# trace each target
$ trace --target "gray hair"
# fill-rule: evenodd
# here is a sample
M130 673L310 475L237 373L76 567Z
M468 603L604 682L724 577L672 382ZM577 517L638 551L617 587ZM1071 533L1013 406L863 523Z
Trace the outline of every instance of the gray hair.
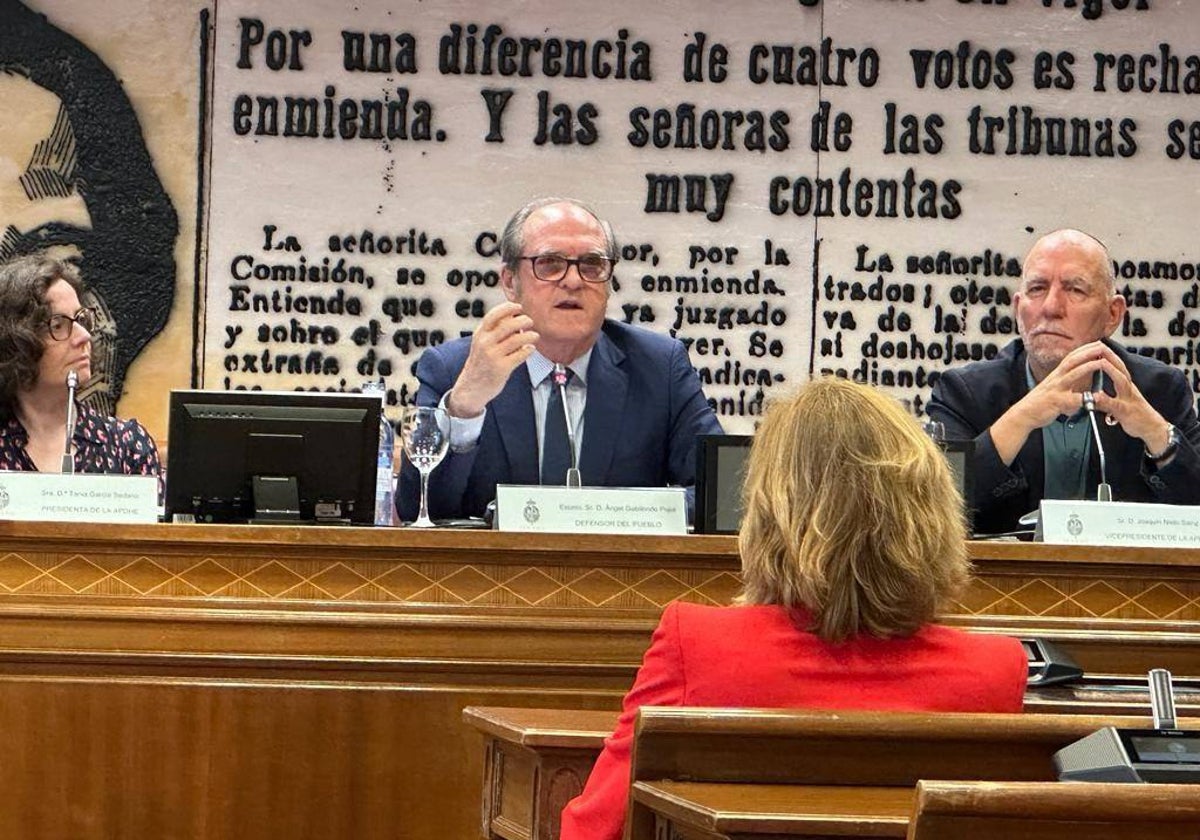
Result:
M505 227L500 240L500 254L502 263L512 271L516 272L525 247L524 229L525 223L532 214L543 208L558 204L567 204L579 208L594 218L601 227L606 242L605 255L615 263L618 259L619 249L611 225L587 205L575 199L551 196L534 199L523 206L510 218Z

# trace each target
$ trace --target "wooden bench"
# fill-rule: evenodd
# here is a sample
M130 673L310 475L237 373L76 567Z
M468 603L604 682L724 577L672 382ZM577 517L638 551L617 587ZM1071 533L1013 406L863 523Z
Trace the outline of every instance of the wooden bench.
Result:
M1006 783L923 781L918 784L907 840L1011 840L1059 840L1071 836L1093 840L1200 840L1200 786L1180 785Z
M547 840L557 838L561 809L580 792L606 736L614 729L618 713L606 711L480 707L465 708L464 720L484 735L485 754L480 836L510 840ZM1028 714L1022 717L1040 722L1052 748L1038 753L1039 759L1066 744L1115 718ZM733 719L729 714L697 709L686 712L687 725L708 729ZM894 816L899 832L882 836L904 836L911 798L911 790ZM993 735L1003 739L1017 716L1002 716L1004 727ZM1086 708L1096 701L1084 698L1072 702L1071 709ZM659 768L660 777L650 783L669 778L677 769ZM655 710L656 726L661 726L659 715L680 710ZM1046 720L1057 720L1051 732L1045 732ZM677 765L690 760L687 754L678 754ZM689 795L699 796L699 788L688 788ZM703 725L696 723L697 714L708 719ZM1130 720L1146 726L1144 717ZM822 750L831 744L827 733Z
M628 833L629 840L652 840L663 837L696 838L860 837L905 838L917 783L923 779L972 780L1007 782L1051 782L1055 777L1052 756L1057 750L1105 725L1146 727L1147 719L1073 715L987 714L835 713L780 710L732 710L648 707L641 710L635 737Z

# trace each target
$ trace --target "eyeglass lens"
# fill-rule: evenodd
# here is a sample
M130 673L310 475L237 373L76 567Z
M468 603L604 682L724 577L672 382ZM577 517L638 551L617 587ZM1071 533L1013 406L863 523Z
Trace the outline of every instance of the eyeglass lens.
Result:
M534 257L531 261L535 276L544 281L558 281L565 275L572 264L576 265L580 275L585 280L591 282L601 282L607 280L612 270L611 262L605 257L598 255L586 255L577 259L569 259L560 255L548 254Z
M62 341L68 339L76 322L85 330L90 333L95 332L95 320L94 313L89 309L81 309L74 317L62 314L53 315L49 320L49 326L51 337L56 340Z

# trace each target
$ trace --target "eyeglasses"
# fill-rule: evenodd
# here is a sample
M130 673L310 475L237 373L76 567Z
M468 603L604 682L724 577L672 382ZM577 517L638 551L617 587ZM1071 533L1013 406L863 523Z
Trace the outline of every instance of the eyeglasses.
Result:
M90 334L94 334L96 330L96 312L93 308L85 308L80 309L74 316L59 314L52 315L47 322L49 333L52 339L58 341L64 341L69 338L75 324L77 324Z
M575 266L578 273L584 281L592 283L603 283L608 281L612 275L615 261L605 256L596 254L588 254L573 260L555 253L530 256L523 256L518 259L530 261L534 276L540 281L554 283L562 281L571 266Z

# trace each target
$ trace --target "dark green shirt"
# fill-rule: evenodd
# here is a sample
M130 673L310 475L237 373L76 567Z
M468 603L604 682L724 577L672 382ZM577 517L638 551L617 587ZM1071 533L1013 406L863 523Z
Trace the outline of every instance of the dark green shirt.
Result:
M1090 456L1091 436L1090 422L1086 411L1082 407L1071 416L1061 415L1042 429L1044 456L1044 479L1043 498L1056 499L1080 499L1089 498L1088 485L1088 468ZM1035 384L1031 370L1027 367L1027 381L1031 390Z

